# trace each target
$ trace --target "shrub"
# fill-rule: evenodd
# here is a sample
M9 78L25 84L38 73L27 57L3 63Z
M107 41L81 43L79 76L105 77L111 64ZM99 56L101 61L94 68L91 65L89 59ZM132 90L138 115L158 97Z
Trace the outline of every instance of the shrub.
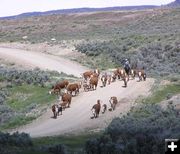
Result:
M1 106L4 102L6 98L9 94L7 90L3 88L4 89L0 89L0 104Z
M0 132L0 145L3 146L1 145L6 146L14 146L19 147L28 146L32 146L32 141L29 135L25 133L20 133L16 132L11 135L8 133L4 133Z
M45 145L40 147L40 151L42 151L54 154L67 154L67 150L65 146L61 144L58 144L54 145Z
M44 84L50 80L50 73L45 71L43 71L37 68L32 70L19 70L14 68L6 67L0 67L0 76L1 76L8 82L12 83L16 85L21 85L25 83L30 84L32 84L44 86Z
M142 153L151 154L164 154L164 140L167 138L180 138L180 124L179 120L180 116L173 108L170 108L166 111L162 110L159 106L151 105L145 105L135 109L130 113L122 118L115 118L108 127L105 133L101 137L87 141L85 148L87 153L90 154L95 153L99 154L101 153L106 154L110 153L114 154L118 153L119 154L127 154L131 153L136 154Z

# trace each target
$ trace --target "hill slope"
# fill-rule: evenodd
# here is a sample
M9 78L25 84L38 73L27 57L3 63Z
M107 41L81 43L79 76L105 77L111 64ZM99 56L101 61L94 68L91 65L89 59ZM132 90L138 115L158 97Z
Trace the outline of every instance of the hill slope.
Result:
M41 12L33 12L23 13L18 15L5 17L0 18L1 19L14 19L27 17L36 16L53 15L58 14L56 15L61 14L67 14L78 13L93 12L110 11L115 11L132 10L138 10L151 9L156 7L158 6L152 5L143 5L141 6L130 6L118 7L114 7L98 8L80 8L68 9L56 10Z
M168 4L167 6L172 7L180 7L180 0L176 0L173 2Z

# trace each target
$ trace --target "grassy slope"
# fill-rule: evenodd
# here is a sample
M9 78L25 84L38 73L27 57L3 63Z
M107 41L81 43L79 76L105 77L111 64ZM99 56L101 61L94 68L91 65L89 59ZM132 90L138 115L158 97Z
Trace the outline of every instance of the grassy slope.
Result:
M21 86L14 86L14 87L9 89L10 95L7 99L7 104L16 114L8 122L3 125L0 126L0 130L5 129L14 128L18 126L26 124L30 122L35 119L43 113L46 107L49 107L52 102L56 100L55 99L56 97L52 95L48 95L49 86L44 88L34 85L27 85L25 84Z
M168 9L166 10L157 10L151 13L145 15L141 15L141 18L134 19L133 18L131 22L127 22L124 26L122 23L115 26L112 28L111 26L111 32L108 39L104 41L94 40L93 41L89 40L82 43L76 46L76 49L81 52L86 54L89 57L94 59L94 65L101 67L107 67L105 66L102 59L100 62L96 62L96 59L99 59L104 56L104 58L108 59L109 63L118 65L120 66L123 59L125 58L129 58L132 64L137 64L137 61L146 68L147 71L154 75L162 76L166 76L172 73L178 74L180 69L179 65L180 51L179 45L180 37L180 32L179 28L180 22L180 16L179 9Z
M172 96L180 93L180 84L178 83L176 84L172 84L161 87L156 89L151 96L148 97L143 100L143 103L150 104L155 104L167 99L171 98Z

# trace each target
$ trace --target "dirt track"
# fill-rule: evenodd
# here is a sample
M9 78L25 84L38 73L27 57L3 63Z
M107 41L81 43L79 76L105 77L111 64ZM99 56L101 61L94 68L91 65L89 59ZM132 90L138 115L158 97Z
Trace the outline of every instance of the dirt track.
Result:
M124 83L121 81L117 81L108 86L104 88L100 88L101 84L100 82L96 91L84 92L81 91L77 97L73 97L72 102L71 108L65 110L62 116L60 116L56 119L51 118L52 114L51 109L50 109L43 115L32 123L15 130L28 133L33 137L48 136L61 134L68 133L77 133L89 130L94 130L94 131L105 128L114 117L119 116L127 112L131 107L134 103L134 100L140 95L148 95L149 91L153 84L154 80L148 78L146 82L137 82L137 80L130 80L127 88L122 87ZM14 49L8 49L0 48L0 57L2 57L10 59L14 62L18 62L20 64L24 63L29 66L34 67L36 66L42 68L60 71L64 71L65 73L72 74L78 76L86 69L78 64L61 58L40 53L26 51ZM89 119L92 115L91 110L92 105L94 105L98 99L102 100L102 104L103 103L109 104L109 98L112 96L117 96L120 101L115 111L111 112L109 111L104 114L100 114L100 117L97 119Z
M59 72L63 72L68 74L72 74L78 77L80 77L80 74L86 70L88 69L84 67L79 65L79 64L63 58L58 57L51 55L46 54L39 52L28 51L24 50L16 49L4 48L0 48L0 58L2 58L10 62L17 63L17 64L33 68L36 67L43 69L55 70Z

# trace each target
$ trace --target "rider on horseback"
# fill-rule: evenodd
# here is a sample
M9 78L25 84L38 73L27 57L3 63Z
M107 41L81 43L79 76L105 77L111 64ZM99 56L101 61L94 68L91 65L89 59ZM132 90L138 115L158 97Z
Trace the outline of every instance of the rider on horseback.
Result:
M124 68L124 69L129 76L129 74L131 69L130 64L128 59L125 59L124 62L124 66L123 64Z

